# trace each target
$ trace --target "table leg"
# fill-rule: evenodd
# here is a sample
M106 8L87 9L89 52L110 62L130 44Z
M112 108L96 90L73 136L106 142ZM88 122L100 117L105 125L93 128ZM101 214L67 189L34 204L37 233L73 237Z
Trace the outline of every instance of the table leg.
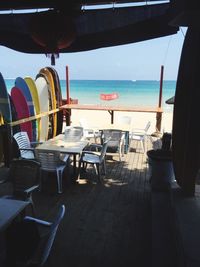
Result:
M76 154L74 154L73 157L73 174L75 177L76 173Z
M77 154L74 154L73 157L73 175L72 179L73 183L76 183L78 179L79 175L79 173L77 171Z

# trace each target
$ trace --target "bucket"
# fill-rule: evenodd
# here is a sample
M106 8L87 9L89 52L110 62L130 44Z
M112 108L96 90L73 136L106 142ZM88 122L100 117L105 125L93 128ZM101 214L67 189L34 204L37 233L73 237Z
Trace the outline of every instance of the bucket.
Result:
M172 159L172 152L169 150L165 150L159 149L157 150L151 150L147 151L147 154L149 161L150 178L151 186L152 190L157 191L166 191L174 180L175 179L173 166Z

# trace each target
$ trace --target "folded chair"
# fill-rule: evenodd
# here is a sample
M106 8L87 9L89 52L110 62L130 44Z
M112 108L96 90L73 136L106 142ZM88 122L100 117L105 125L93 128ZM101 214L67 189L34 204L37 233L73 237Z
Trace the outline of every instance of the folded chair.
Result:
M124 157L124 151L125 139L125 135L123 131L122 130L114 129L105 129L107 130L102 130L101 138L101 142L106 142L104 141L109 140L107 151L109 153L118 153L119 155L119 159L121 162L123 155Z
M53 222L44 221L33 217L27 216L21 221L15 223L8 228L6 235L7 250L6 267L42 267L46 262L50 254L56 235L59 226L64 216L65 212L65 207L63 204L59 209L53 221Z
M11 161L10 168L9 167L8 177L6 181L10 181L11 182L13 186L13 190L12 195L7 195L2 197L5 198L9 198L22 200L27 201L29 201L32 206L33 213L35 213L34 205L32 195L33 192L39 188L40 180L40 163L34 160L20 159L16 159Z
M83 151L79 161L79 172L80 174L81 165L85 171L86 169L88 164L90 164L94 166L97 177L98 175L98 180L101 181L101 166L103 171L102 173L105 175L106 175L106 160L105 158L109 140L106 140L103 144L103 145L94 144L90 145L88 149L90 149L91 150Z
M36 159L40 162L41 166L40 171L41 169L41 179L44 172L48 173L49 172L55 172L57 176L57 179L58 193L62 193L62 180L64 169L65 169L67 165L66 164L69 158L69 156L67 153L65 156L61 161L60 154L60 152L58 151L49 150L45 149L35 149L35 153Z

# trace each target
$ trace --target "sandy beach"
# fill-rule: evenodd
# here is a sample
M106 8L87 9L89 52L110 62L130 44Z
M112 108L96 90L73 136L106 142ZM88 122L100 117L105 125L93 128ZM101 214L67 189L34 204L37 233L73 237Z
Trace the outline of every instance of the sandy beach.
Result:
M101 128L101 126L109 125L111 121L111 116L108 111L104 111L82 110L72 110L71 119L71 124L74 126L78 126L80 118L87 118L88 124L90 127L94 127ZM131 116L132 120L132 124L131 128L144 128L147 122L149 121L151 122L151 126L148 132L150 134L156 131L156 114L154 113L132 112L120 112L116 111L114 114L114 123L121 116ZM162 117L161 132L171 132L172 128L172 123L173 113L171 112L163 112Z

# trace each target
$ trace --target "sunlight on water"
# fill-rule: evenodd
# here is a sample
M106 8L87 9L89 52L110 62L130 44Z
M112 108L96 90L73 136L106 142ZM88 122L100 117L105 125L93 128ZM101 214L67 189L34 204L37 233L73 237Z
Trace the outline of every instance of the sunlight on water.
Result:
M87 104L110 105L115 105L137 107L154 107L158 106L159 94L159 89L160 85L159 81L135 80L102 80L70 80L70 97L74 99L78 99L79 104ZM173 105L168 105L164 102L175 94L176 81L163 81L163 95L162 104L165 112L172 112L173 108ZM104 101L100 99L100 93L108 94L112 93L116 93L120 96L118 99L110 101ZM63 98L66 98L66 80L60 80L61 87ZM6 79L6 85L9 92L14 85L14 79Z

